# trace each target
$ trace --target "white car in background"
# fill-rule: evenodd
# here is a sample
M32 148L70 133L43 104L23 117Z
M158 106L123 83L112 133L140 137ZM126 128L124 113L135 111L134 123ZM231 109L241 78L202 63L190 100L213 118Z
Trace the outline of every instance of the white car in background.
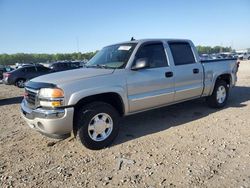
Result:
M250 60L250 53L242 53L238 55L238 59L243 60Z

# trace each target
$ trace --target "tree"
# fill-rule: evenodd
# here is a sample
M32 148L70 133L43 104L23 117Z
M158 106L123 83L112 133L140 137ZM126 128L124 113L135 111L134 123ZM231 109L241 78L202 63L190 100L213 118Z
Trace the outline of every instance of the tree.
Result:
M82 53L81 52L75 53L70 53L62 54L64 53L52 54L28 54L24 53L10 54L0 54L0 65L13 65L16 63L47 63L55 61L70 60L88 60L94 56L97 52L96 50L96 52L92 52Z
M196 47L198 51L199 54L210 54L214 53L227 52L231 52L233 51L231 47L227 47L217 46L213 47L207 46L200 46L200 45Z

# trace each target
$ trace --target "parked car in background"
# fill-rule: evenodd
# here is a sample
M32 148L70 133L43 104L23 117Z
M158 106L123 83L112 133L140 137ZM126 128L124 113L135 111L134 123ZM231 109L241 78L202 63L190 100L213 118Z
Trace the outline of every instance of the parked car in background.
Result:
M236 53L232 53L232 57L238 59L238 54Z
M194 45L190 40L162 39L158 40L151 39L147 40L134 40L105 47L100 51L86 64L85 68L55 73L43 76L33 79L25 84L25 90L24 99L21 104L21 110L22 116L26 121L30 127L48 136L59 138L64 138L70 135L71 132L80 140L82 144L91 149L100 149L106 147L114 140L118 133L119 129L119 121L120 117L129 115L152 109L198 98L205 97L209 105L216 108L221 108L226 105L230 89L236 84L238 65L236 59L200 60L198 53Z
M201 54L200 57L201 60L211 60L212 59L211 55L207 54Z
M34 65L30 63L26 63L22 64L17 63L15 67L15 69L16 69L29 66Z
M211 54L211 59L216 59L214 60L219 59L223 59L223 55L222 57L221 55L216 53L217 54Z
M2 66L4 67L0 67L0 80L4 79L3 78L3 73L9 72L13 70L14 70L14 69L8 66Z
M238 55L238 59L241 60L250 60L250 53L242 53Z
M48 68L40 65L29 65L31 66L27 66L19 68L10 72L4 73L3 76L3 83L7 85L15 85L20 88L23 88L25 82L31 79L42 75L47 74L51 72L51 69Z
M219 53L221 54L219 55L223 57L221 58L228 59L236 58L234 53L230 52L221 52L223 53Z
M77 61L73 62L68 61L66 62L57 62L53 63L48 67L55 72L63 71L67 70L76 69L83 67L83 66L82 62Z

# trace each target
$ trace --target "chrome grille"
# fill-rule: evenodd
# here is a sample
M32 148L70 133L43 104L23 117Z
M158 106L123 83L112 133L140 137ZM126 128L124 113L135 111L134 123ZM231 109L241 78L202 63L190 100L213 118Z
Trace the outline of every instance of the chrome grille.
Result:
M39 90L35 90L30 88L25 88L26 94L26 100L28 104L31 108L35 108L36 104L37 97L38 93Z

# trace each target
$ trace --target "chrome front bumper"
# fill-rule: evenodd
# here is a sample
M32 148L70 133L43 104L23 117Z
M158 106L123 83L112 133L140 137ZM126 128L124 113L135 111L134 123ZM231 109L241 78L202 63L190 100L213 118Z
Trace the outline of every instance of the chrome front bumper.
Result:
M49 137L58 138L64 138L68 136L71 132L73 129L73 122L74 108L57 109L51 110L39 108L35 109L34 110L28 107L26 100L23 100L21 104L21 112L22 116L31 128L36 130Z

